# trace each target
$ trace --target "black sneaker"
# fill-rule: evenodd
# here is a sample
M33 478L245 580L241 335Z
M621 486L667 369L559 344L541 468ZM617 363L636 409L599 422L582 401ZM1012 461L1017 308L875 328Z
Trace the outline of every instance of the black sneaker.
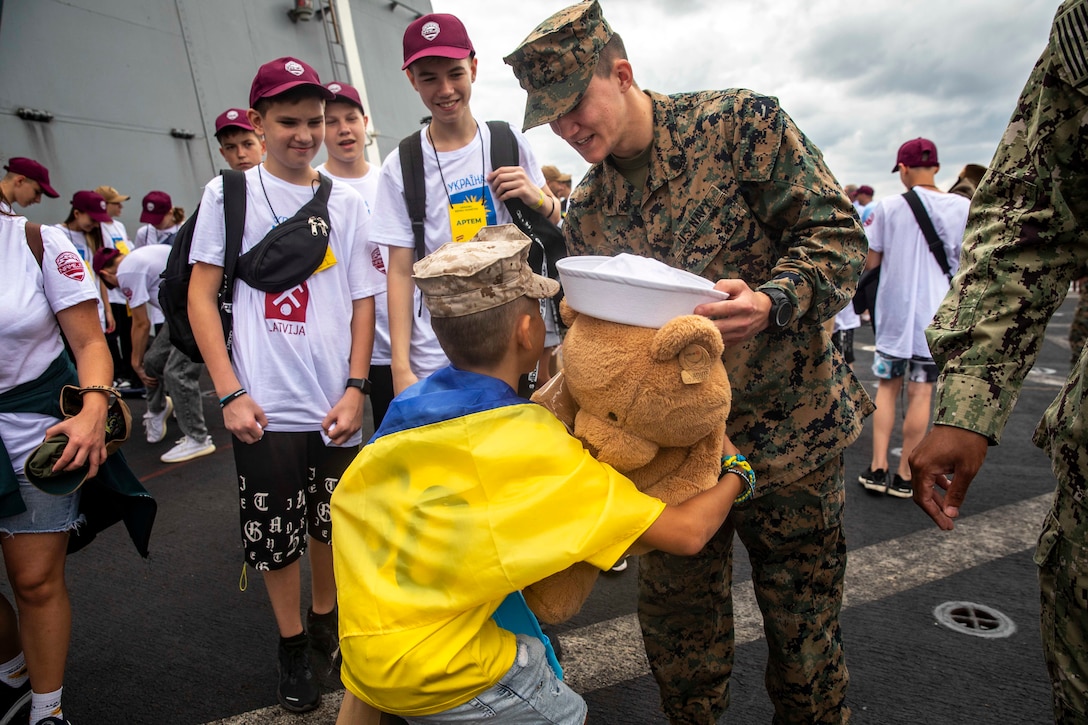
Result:
M29 678L22 686L12 687L5 685L0 685L0 725L7 725L16 721L26 722L29 716L29 707L31 699L31 688Z
M305 632L297 636L285 639L281 637L278 650L279 680L277 691L277 698L280 705L290 712L301 713L311 711L318 707L321 697L319 685L310 667L309 646L309 638Z
M336 608L326 614L318 615L310 608L307 614L307 631L309 636L311 653L311 665L319 681L323 681L335 672L338 678L341 660L338 632L337 612Z
M38 725L72 725L71 721L65 718L54 716L45 719L38 722Z
M889 495L901 498L911 498L913 493L911 481L904 479L896 473L894 474L892 482L888 486L886 492Z
M888 491L888 473L886 469L878 469L874 472L870 467L860 474L858 480L867 490L880 493Z

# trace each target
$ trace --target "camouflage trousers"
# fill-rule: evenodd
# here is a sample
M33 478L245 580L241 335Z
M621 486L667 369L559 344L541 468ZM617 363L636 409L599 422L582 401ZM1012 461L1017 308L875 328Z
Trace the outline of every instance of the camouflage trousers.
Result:
M831 462L794 483L757 497L745 507L734 509L727 523L697 557L680 557L656 552L640 557L639 618L650 665L661 692L663 710L673 725L713 725L729 704L729 685L735 646L732 596L732 550L734 530L746 547L752 566L752 578L769 652L764 681L775 710L774 723L847 723L850 710L843 704L849 678L844 657L839 620L847 555L843 525L844 488L841 456Z
M1035 555L1035 561L1039 568L1041 608L1041 630L1044 654L1052 686L1055 723L1088 722L1088 505L1084 501L1077 503L1068 488L1059 485L1051 510L1045 520Z

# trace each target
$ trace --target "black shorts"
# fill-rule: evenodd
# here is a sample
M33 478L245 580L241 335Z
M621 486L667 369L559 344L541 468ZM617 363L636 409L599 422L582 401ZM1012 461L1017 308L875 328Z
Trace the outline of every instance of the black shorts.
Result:
M260 571L280 569L294 562L305 553L308 536L327 544L331 542L330 499L340 477L358 452L358 447L339 448L326 446L319 432L265 432L261 440L254 444L246 444L234 437L233 448L238 478L241 528L246 562Z

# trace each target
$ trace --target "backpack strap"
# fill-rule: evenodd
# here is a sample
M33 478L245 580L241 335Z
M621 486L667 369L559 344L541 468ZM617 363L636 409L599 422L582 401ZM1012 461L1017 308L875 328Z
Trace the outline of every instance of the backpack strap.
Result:
M220 306L220 314L224 324L228 354L232 346L232 305L237 261L241 251L246 213L246 184L244 172L226 169L223 174L225 233L224 272L223 281L219 296Z
M930 250L946 277L951 278L950 267L942 241L937 233L927 212L916 191L912 188L902 195L911 209L923 234L927 241Z
M27 222L25 226L25 235L27 243L38 264L39 268L42 268L44 253L44 243L41 232L41 225L37 223Z
M507 122L491 120L486 122L491 134L491 155L492 169L507 166L520 166L520 153L516 139Z
M426 256L424 229L426 213L426 194L423 163L422 138L418 131L400 140L399 149L405 200L415 240L416 258L418 260Z

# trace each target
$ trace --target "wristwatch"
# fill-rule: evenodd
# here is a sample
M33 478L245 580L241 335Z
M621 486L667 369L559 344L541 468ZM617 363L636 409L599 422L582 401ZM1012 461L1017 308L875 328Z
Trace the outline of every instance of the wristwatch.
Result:
M346 388L358 388L364 395L368 395L371 393L372 385L370 380L365 378L348 378L346 384Z
M781 329L785 327L792 321L794 314L794 306L785 292L773 287L766 287L758 290L771 298L772 304L769 314L769 326L773 329Z

